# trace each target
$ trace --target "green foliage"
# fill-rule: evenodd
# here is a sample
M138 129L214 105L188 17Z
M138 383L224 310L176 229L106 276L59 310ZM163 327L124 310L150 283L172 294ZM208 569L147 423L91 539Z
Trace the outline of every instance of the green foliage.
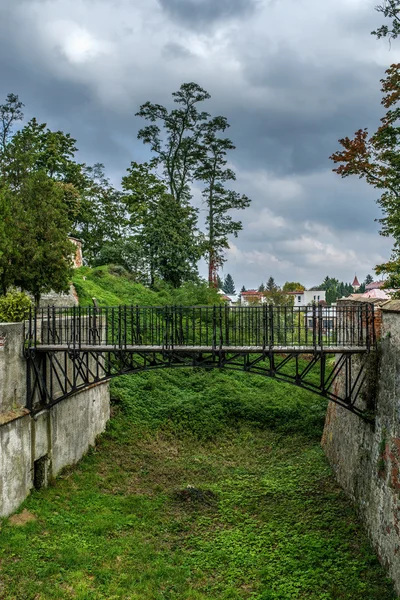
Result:
M0 235L0 267L0 284L4 294L10 285L15 285L32 294L38 303L41 293L53 290L57 292L67 291L75 247L68 239L69 225L62 186L55 182L42 171L33 171L23 179L17 191L5 186L0 197L0 220L6 223L5 236Z
M152 427L164 426L182 435L192 434L199 439L213 439L229 427L238 428L247 425L262 429L272 429L285 433L299 432L316 439L320 436L326 410L326 402L300 389L289 391L287 385L256 375L214 370L210 372L200 369L193 370L148 372L138 377L125 376L114 380L112 384L112 393L124 410L135 423Z
M154 289L150 289L137 281L133 275L112 265L93 268L83 267L79 269L75 269L73 273L73 282L78 294L81 305L87 306L92 304L92 298L96 298L99 305L108 306L116 306L122 304L163 306L173 304L190 306L195 305L206 305L219 304L221 300L217 290L212 289L204 282L195 283L191 282L186 283L176 290L162 281L156 282Z
M374 35L379 39L387 36L389 40L396 39L400 33L400 4L399 0L384 0L384 2L376 7L377 11L382 13L384 17L392 20L391 26L386 24L381 26L375 31L371 32Z
M291 291L303 291L305 290L305 286L298 282L285 282L285 284L283 286L282 290L286 292Z
M182 262L193 263L192 253L195 248L203 255L207 257L209 269L209 283L214 286L217 282L216 275L218 268L224 261L224 250L229 247L228 235L236 236L242 228L241 221L235 221L228 212L234 209L244 209L250 205L249 197L225 188L227 182L235 180L235 173L227 166L227 153L235 148L230 139L219 137L229 126L225 117L220 116L212 118L208 113L199 110L198 105L210 98L209 94L196 83L183 83L179 90L173 93L174 103L179 106L169 111L164 106L147 102L141 106L137 115L143 118L150 123L139 131L138 137L150 146L153 156L149 165L152 169L160 167L170 195L174 202L169 201L169 213L179 215L179 234L190 239L190 243L184 242L179 255ZM196 223L198 211L189 204L192 197L190 185L194 179L205 184L202 191L203 201L206 205L206 229L205 236L199 236ZM141 167L135 163L132 163L135 172ZM174 229L174 224L169 217L171 233ZM148 191L140 197L145 198L149 196ZM161 197L157 203L161 209ZM159 186L161 182L153 175ZM134 188L130 182L128 189ZM179 239L175 239L175 244L179 244ZM185 259L184 249L188 253Z
M131 217L131 227L134 233L139 253L147 267L150 285L153 286L157 277L161 277L165 282L177 288L185 281L196 279L197 271L196 266L201 254L195 230L195 214L187 202L177 200L168 190L167 186L155 175L151 171L150 166L146 163L140 165L133 162L128 170L128 175L123 178L122 183L124 189L127 193L125 200Z
M326 276L322 284L318 286L311 288L311 290L326 290L326 300L327 304L331 304L337 301L338 298L347 297L354 292L352 285L349 283L339 282L338 279Z
M105 175L103 164L96 164L92 167L85 167L83 171L85 178L85 185L80 195L79 210L72 225L72 233L82 241L82 248L86 263L92 265L105 264L103 254L107 255L107 247L120 248L120 261L130 246L131 229L123 193L115 189ZM136 264L134 257L135 253L132 249L129 253L130 262ZM117 262L115 259L109 262Z
M18 290L12 289L4 296L0 296L0 322L19 322L25 320L28 316L32 303L29 297L23 292L19 292Z

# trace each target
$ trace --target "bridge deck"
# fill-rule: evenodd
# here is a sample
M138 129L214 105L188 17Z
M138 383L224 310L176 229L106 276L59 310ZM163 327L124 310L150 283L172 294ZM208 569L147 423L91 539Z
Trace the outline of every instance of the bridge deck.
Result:
M274 345L272 348L260 346L230 346L225 345L209 346L170 345L166 346L158 345L97 345L83 344L74 346L73 344L39 344L35 347L37 352L66 352L74 350L85 352L99 353L123 351L135 353L144 352L158 353L165 352L200 353L205 352L217 352L251 354L255 353L257 354L265 352L274 354L287 353L311 354L315 352L322 353L340 354L349 353L365 353L367 349L366 346L353 346L305 345L301 346L287 345Z

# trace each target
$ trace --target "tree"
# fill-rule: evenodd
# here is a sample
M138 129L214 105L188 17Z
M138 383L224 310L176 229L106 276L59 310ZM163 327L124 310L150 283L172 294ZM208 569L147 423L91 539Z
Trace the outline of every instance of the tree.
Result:
M259 292L264 292L265 290L265 285L262 283L261 283L258 289Z
M246 291L246 287L243 285L240 291L243 292L245 292Z
M172 94L178 108L170 110L161 105L147 102L140 107L137 114L151 123L140 130L138 136L145 144L149 144L154 156L149 163L152 170L160 168L170 194L177 205L184 209L187 216L184 228L191 228L193 240L201 244L201 253L207 257L209 268L209 283L213 286L217 286L217 270L224 262L223 256L224 250L229 247L228 235L236 236L242 228L241 222L234 219L228 212L235 209L243 209L249 205L250 201L246 196L225 188L226 183L236 178L234 172L227 167L227 153L235 148L230 139L218 136L229 127L226 118L221 116L213 118L207 112L199 110L198 105L210 98L209 94L195 82L182 84L179 90ZM190 186L194 180L204 182L203 200L207 207L205 238L198 235L197 224L197 209L190 205L192 195Z
M218 290L222 290L223 286L223 281L219 275L218 273L217 275L217 288Z
M225 183L237 179L232 169L226 167L227 163L227 152L236 149L229 138L218 138L218 132L224 132L229 126L225 117L220 116L210 120L204 126L200 149L199 166L195 172L195 178L205 184L202 194L203 200L207 207L206 226L206 252L208 263L208 277L210 286L215 285L217 269L224 263L224 249L229 248L228 235L237 236L242 227L241 221L234 220L228 212L232 210L242 210L250 205L250 199L246 196L225 188Z
M153 173L149 164L145 163L141 164L132 162L127 174L122 181L122 186L126 193L125 201L130 215L130 221L135 237L142 249L148 265L150 284L154 284L156 276L160 277L174 287L178 287L185 281L194 280L197 272L196 265L200 256L198 240L193 236L194 216L187 204L181 204L169 192L166 184Z
M86 179L86 183L80 195L79 204L79 212L76 216L70 232L82 241L82 248L87 264L98 264L98 259L103 248L108 244L116 245L120 251L122 247L121 241L129 238L131 234L130 222L124 194L113 187L104 172L104 165L98 163L91 167L84 167L83 171Z
M80 205L80 195L87 185L87 180L84 173L85 165L75 162L76 140L69 135L61 131L50 131L45 123L40 124L34 117L22 129L15 133L7 145L2 157L2 169L4 178L13 189L17 189L22 183L23 179L33 172L40 171L44 173L50 178L59 183L63 191L64 201L68 210L68 217L72 223L77 217Z
M390 40L397 38L400 33L400 4L399 0L384 0L383 4L377 6L376 9L377 11L382 13L384 17L392 19L391 29L389 25L384 25L372 32L372 34L377 36L378 39L385 37L389 37L389 41Z
M377 131L370 136L366 128L357 130L352 140L348 137L338 140L343 149L334 153L330 158L339 166L334 169L341 177L356 175L378 190L381 195L377 202L382 209L384 217L379 220L382 226L380 233L385 236L394 236L394 246L391 258L388 262L377 266L376 270L377 274L387 274L388 278L386 283L388 287L400 287L400 213L399 209L400 193L400 129L399 125L400 113L400 64L392 64L386 71L386 76L381 80L383 97L381 102L387 110L385 114L381 119L381 124ZM391 27L386 24L371 33L379 38L387 37L391 40L397 38L400 31L400 0L385 0L376 9L392 21Z
M274 278L271 275L268 280L266 286L266 292L273 292L279 289L275 282Z
M196 83L183 83L179 90L173 93L174 102L179 106L169 111L162 105L147 102L141 105L137 115L151 123L139 130L138 136L145 144L149 144L153 155L149 166L152 170L160 167L171 197L174 201L174 207L171 201L171 210L179 210L182 221L180 227L191 236L192 242L188 247L188 256L184 255L185 246L181 245L176 257L180 256L184 264L192 263L192 256L193 244L200 241L197 228L197 210L190 205L191 194L190 185L193 180L195 171L198 166L201 148L200 143L204 128L204 124L209 117L208 113L199 111L197 105L211 96ZM185 273L180 273L179 281L185 280ZM192 268L188 273L188 278L192 278Z
M24 115L23 114L22 109L24 105L19 99L18 95L11 93L7 95L6 103L0 106L0 158L2 157L12 137L13 132L12 127L15 122L23 120Z
M231 295L235 295L236 291L234 283L232 276L228 273L225 279L223 284L222 289L226 294Z
M0 216L7 224L7 242L1 249L1 285L4 292L9 285L15 285L32 294L38 305L41 293L51 291L62 292L68 289L75 246L68 240L69 222L65 205L62 186L50 178L42 171L35 171L26 176L17 191L3 187L2 196L6 201L6 209L3 203L0 207L4 212Z
M285 283L282 289L284 292L295 291L303 291L305 290L305 286L304 286L298 282L285 282Z

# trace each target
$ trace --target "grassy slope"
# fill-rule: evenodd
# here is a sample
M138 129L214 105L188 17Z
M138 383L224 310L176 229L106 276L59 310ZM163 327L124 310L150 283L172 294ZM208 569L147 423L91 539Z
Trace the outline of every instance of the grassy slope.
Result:
M348 500L335 484L319 444L325 406L322 399L281 383L244 373L193 370L163 370L114 379L112 387L114 417L93 451L77 467L66 470L51 488L34 492L24 505L37 519L20 528L3 519L0 552L0 599L5 600L110 600L114 599L151 600L391 600L395 597Z
M151 290L136 282L120 267L99 267L92 269L84 267L74 271L73 282L79 296L80 304L84 306L91 305L93 296L97 299L99 305L115 306L120 304L135 305L155 305L153 306L172 304L192 305L199 304L210 304L219 302L219 296L215 291L209 290L206 284L199 285L187 284L179 290L174 290L161 284L158 291Z

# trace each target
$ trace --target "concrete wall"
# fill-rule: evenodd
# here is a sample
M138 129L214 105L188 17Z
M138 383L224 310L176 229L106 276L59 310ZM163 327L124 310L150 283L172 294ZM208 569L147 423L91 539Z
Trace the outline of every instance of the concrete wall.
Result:
M23 335L24 327L22 323L11 323L4 324L0 323L0 414L16 408L25 405L26 387L26 367L25 360L23 356Z
M26 363L22 353L23 343L23 324L0 324L0 339L4 340L3 350L0 344L0 516L6 516L15 511L35 485L46 485L48 477L57 475L63 467L76 463L94 443L96 436L103 432L109 417L109 404L110 396L108 383L94 384L87 389L33 415L24 408L26 391L25 384Z
M372 362L370 368L370 378L369 387L375 379L375 421L373 425L367 423L343 408L331 403L328 409L322 443L323 448L335 472L338 482L355 503L373 544L382 563L387 567L389 575L394 581L397 592L400 596L400 302L393 301L384 303L374 303L377 314L377 324L380 330L378 378L374 377Z

